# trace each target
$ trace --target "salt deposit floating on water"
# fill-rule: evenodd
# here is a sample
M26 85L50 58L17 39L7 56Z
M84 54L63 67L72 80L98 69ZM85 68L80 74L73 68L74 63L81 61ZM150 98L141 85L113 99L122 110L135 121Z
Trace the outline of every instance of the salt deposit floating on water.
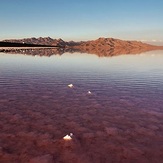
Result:
M71 140L73 135L73 133L70 133L70 135L67 135L62 138L65 140Z
M62 138L65 140L71 140L72 139L71 136L67 135Z
M74 136L73 135L73 133L70 133L70 137Z
M69 84L68 86L69 88L73 88L74 87L73 84Z

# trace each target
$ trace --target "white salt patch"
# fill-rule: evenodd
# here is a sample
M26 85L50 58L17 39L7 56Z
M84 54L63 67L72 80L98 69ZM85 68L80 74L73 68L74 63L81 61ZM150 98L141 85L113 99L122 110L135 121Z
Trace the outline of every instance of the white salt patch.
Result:
M71 136L67 135L62 138L65 140L71 140L72 139Z
M87 94L92 94L92 92L90 91L88 91Z
M70 88L74 87L73 84L69 84L68 87Z

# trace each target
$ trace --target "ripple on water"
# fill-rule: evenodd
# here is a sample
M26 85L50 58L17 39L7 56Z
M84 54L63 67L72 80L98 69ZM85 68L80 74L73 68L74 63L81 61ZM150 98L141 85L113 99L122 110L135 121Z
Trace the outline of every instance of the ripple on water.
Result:
M33 59L32 57L22 56L17 55L5 58L4 54L0 62L0 126L1 130L0 139L0 160L11 162L18 159L18 162L33 162L41 159L46 160L55 160L57 162L72 162L73 159L76 162L142 162L157 162L163 158L162 154L163 144L161 143L163 139L163 99L163 66L163 60L162 56L158 56L159 60L162 64L158 64L157 54L154 58L146 55L143 58L138 55L134 56L123 56L123 61L128 60L127 62L121 62L122 57L105 58L105 60L101 60L95 56L91 55L91 62L92 66L80 62L81 57L87 61L87 55L79 55L79 66L73 58L73 54L67 57L68 53L60 57L48 58L43 62L42 58ZM74 135L71 142L64 142L63 137L72 132ZM74 86L72 89L67 87L71 82ZM147 57L150 64L146 61ZM92 94L88 94L90 90Z

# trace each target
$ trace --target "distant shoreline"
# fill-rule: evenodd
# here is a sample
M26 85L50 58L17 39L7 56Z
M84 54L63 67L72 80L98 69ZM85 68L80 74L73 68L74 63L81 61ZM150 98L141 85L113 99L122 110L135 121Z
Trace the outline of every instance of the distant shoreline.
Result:
M0 47L0 50L15 50L28 49L51 49L60 48L58 47L53 47L49 46L45 47L39 46L41 47Z
M87 53L91 54L95 54L99 56L112 56L122 54L139 54L143 52L154 50L163 50L163 46L156 46L148 44L143 43L138 41L126 41L118 39L110 38L100 38L96 40L92 40L84 42L84 41L79 42L69 41L71 42L66 42L61 39L53 39L49 37L47 38L31 38L19 40L5 40L0 42L0 52L9 53L17 53L30 54L34 55L34 53L41 53L41 55L64 54L62 53L69 52L71 53L76 52Z
M33 48L34 46L34 48L38 47L41 48L39 47L43 48L44 46L44 48L49 47L53 47L54 48L59 46L55 45L57 46L49 45L36 44L30 43L22 43L8 42L0 42L0 49L9 49L13 48L11 49L15 48L13 49L22 48Z

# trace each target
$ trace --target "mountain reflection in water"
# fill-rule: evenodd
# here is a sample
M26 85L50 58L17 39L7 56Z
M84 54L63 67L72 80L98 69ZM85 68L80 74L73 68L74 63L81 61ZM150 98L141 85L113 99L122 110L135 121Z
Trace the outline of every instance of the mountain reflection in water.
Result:
M34 55L43 56L61 55L67 53L80 53L95 54L99 56L99 57L103 57L116 56L124 54L138 54L152 50L154 50L154 49L136 48L117 48L109 49L105 48L101 47L103 48L88 49L68 48L26 48L19 48L1 49L0 52L16 54L22 54L31 55L36 56Z

